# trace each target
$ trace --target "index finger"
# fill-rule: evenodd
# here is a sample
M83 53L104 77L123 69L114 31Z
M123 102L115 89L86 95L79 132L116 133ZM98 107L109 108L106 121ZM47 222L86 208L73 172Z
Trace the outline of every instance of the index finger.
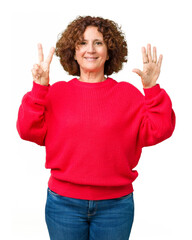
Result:
M38 43L38 55L40 64L42 61L43 63L44 58L42 46L42 44Z
M159 57L158 63L158 67L161 68L163 57L162 53Z
M142 51L143 63L144 64L148 63L148 58L146 52L146 48L144 47L142 47Z
M55 49L53 46L50 50L49 54L46 60L46 62L50 65L51 62L55 51Z

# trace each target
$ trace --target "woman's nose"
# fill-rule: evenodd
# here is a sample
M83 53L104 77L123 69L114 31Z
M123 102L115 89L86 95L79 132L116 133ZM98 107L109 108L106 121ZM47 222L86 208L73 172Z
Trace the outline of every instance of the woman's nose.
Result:
M96 52L95 51L95 48L93 43L89 43L87 46L87 52L92 53Z

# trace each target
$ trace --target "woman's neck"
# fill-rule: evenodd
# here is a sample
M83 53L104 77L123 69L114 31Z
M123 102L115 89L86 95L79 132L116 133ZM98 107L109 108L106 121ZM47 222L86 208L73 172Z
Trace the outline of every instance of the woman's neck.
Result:
M103 72L98 73L92 72L81 72L81 74L79 80L79 81L93 83L102 82L106 80L106 79Z

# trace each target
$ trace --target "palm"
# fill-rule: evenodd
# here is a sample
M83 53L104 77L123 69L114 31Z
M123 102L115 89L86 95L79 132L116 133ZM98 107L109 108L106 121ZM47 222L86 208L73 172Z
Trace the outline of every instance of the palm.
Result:
M40 79L39 79L42 83L44 80L49 82L49 64L46 62L42 62L39 64L40 70L39 68L40 75Z
M157 83L156 82L158 78L160 73L160 69L157 65L156 63L150 62L152 63L144 64L143 69L143 73L141 78L142 80L143 85L149 86L151 82Z
M141 78L142 82L144 88L149 88L155 86L160 73L161 66L162 60L162 55L159 56L159 59L157 63L157 58L156 49L154 46L153 50L153 56L152 58L151 50L151 46L149 43L147 47L147 53L146 50L144 47L142 48L143 64L143 71L142 71L138 69L133 69L133 72L137 73Z

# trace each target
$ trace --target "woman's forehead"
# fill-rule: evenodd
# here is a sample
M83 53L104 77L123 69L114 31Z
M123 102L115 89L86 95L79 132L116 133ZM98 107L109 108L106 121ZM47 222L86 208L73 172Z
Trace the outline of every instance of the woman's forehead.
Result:
M83 34L83 38L86 39L86 38L89 39L103 39L103 34L100 32L99 32L97 27L93 26L88 26L85 30Z

